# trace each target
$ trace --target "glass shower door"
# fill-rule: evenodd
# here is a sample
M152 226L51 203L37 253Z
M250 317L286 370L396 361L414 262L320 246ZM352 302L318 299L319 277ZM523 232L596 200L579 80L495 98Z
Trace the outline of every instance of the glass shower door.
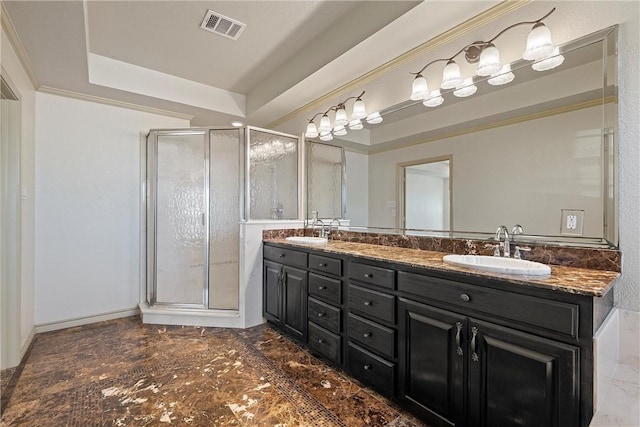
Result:
M207 184L208 168L207 163L208 153L207 134L203 132L195 133L161 134L157 135L156 142L155 183L155 228L155 287L152 298L151 304L196 306L206 309L208 268L207 238L208 220L206 213L208 200Z

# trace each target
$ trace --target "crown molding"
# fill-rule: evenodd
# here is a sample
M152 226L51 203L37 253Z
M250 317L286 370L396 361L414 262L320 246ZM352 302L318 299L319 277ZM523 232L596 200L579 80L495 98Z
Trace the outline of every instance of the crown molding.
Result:
M40 83L37 78L33 68L33 66L13 24L3 1L0 1L1 10L0 11L0 24L2 29L6 34L10 43L12 46L20 62L35 91L40 87Z
M450 29L419 45L366 73L354 79L278 119L267 126L269 128L274 128L303 114L317 109L333 99L351 92L357 87L369 82L414 60L432 51L465 35L470 32L514 11L531 2L533 0L506 0Z
M115 100L98 96L90 95L72 91L45 86L40 86L38 92L76 99L129 109L154 114L191 121L194 116L192 115L144 106L137 104L120 101Z

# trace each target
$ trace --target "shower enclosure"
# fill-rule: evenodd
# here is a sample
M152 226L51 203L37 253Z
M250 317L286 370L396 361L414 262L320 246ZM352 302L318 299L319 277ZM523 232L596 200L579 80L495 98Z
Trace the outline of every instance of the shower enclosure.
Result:
M242 278L244 264L243 227L250 220L273 220L298 218L298 137L261 129L247 128L194 128L150 131L146 139L146 170L144 194L146 211L146 291L144 296L146 309L200 313L242 316L243 298L248 289Z

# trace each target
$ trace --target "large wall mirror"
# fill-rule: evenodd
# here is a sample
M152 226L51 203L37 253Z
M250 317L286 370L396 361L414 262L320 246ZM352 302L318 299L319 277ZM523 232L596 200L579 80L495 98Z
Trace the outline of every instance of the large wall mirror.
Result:
M543 72L533 70L530 62L520 61L510 64L515 77L509 85L493 86L484 81L476 81L477 93L468 98L458 98L448 91L442 93L445 103L432 109L419 102L410 101L382 110L383 123L365 129L366 141L358 134L359 141L349 140L349 135L330 143L344 148L344 164L332 169L346 171L343 217L353 229L458 237L492 235L499 225L522 224L526 238L537 241L585 246L618 247L617 214L617 27L612 27L559 46L565 61L556 68ZM425 191L438 186L421 184L408 193L401 179L406 179L406 165L420 164L422 159L447 159L449 194L429 198L429 205L443 199L449 203L434 210L448 213L441 229L407 227L407 206L411 209L410 224L417 224L415 208L420 204L413 199L422 187ZM308 194L318 193L317 180L309 180ZM307 167L318 170L311 156ZM417 169L410 171L415 175L428 173Z

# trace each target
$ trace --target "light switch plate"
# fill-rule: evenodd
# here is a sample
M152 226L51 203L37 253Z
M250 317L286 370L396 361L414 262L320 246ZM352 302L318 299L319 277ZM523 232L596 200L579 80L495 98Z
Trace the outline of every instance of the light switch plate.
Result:
M580 236L583 235L584 210L566 209L561 209L561 234L576 235Z

